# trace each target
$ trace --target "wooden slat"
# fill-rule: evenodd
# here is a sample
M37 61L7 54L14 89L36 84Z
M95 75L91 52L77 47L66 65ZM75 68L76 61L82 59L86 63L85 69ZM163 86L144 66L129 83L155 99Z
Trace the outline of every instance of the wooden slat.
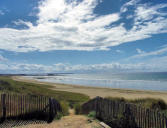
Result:
M39 96L35 97L35 107L37 111L39 107L38 97Z
M157 122L158 128L160 128L160 122L158 114L159 116L159 112L157 110L157 116L156 114L157 118Z
M25 113L25 98L23 94L22 99L23 97L23 107L22 105L23 109L23 116Z
M2 106L3 112L2 110L3 115L3 119L7 118L6 117L6 94L2 94L1 97L2 95Z
M146 113L147 121L147 128L150 128L149 119L149 111L150 110L146 109Z
M15 98L15 102L17 103L18 102L18 105L17 106L15 105L15 117L16 115L21 115L21 107L20 106L21 104L20 96L18 95L16 96L17 97L17 99ZM16 102L16 101L18 101Z
M163 128L162 125L160 113L158 113L159 120L160 128Z
M13 110L13 95L14 94L10 95L11 103L10 108L12 117L13 115L14 117Z
M164 117L165 119L164 113L162 116L162 128L165 128L165 122Z
M157 127L157 120L156 111L154 111L154 123L155 121L154 125L155 123L155 128Z
M136 119L139 121L137 121L139 128L140 126L140 106L137 107L136 105L136 113L138 118Z
M39 96L40 105L39 108L40 112L42 110L41 107L42 103L41 96Z
M167 128L167 118L165 116L165 122L166 128Z

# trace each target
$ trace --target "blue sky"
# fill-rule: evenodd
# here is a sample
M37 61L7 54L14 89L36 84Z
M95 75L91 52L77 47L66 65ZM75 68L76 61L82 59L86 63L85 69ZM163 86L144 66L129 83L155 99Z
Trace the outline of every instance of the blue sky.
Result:
M0 3L0 73L27 73L50 72L103 72L146 71L167 71L167 0L1 0Z

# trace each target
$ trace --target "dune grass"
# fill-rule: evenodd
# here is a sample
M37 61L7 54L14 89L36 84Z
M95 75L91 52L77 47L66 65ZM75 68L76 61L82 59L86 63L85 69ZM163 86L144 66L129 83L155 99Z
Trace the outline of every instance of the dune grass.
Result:
M50 89L53 86L49 85L44 85L31 83L23 82L16 81L14 80L10 77L4 76L0 76L0 93L12 93L17 94L30 95L45 96L52 97L58 100L58 101L65 102L69 104L69 106L72 106L79 103L79 104L85 102L89 100L89 97L87 95L76 93L69 92L63 91L58 91Z
M161 99L146 98L137 99L131 100L127 99L120 97L122 98L118 97L106 97L106 99L109 99L113 101L117 101L121 102L132 103L138 105L140 105L146 108L159 110L164 111L166 111L167 109L167 103Z

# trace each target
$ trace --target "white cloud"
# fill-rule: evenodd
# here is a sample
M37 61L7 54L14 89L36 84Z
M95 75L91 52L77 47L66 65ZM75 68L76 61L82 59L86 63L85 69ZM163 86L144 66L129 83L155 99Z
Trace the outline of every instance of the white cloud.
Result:
M125 6L130 6L135 5L141 1L142 0L131 0L124 5Z
M142 0L130 0L130 1L126 3L121 7L120 12L127 12L128 11L128 7L131 6L137 6L135 5L141 1Z
M74 65L58 63L58 64L51 65L33 64L29 64L21 63L23 64L16 63L4 64L0 64L0 71L4 73L44 73L69 72L78 73L85 73L90 72L88 73L99 72L107 72L111 73L124 72L132 72L141 71L139 72L146 71L163 71L167 70L167 56L165 57L157 58L150 60L146 62L136 64L136 63L123 64L117 63L113 63L105 64L107 63L102 64L98 64L82 65L83 64L78 65ZM158 60L158 64L157 62Z
M0 56L0 62L4 62L8 60L8 59L4 57L1 55Z
M0 15L4 15L5 14L1 9L0 11Z
M129 15L125 18L127 19L131 19L135 16L132 15Z
M145 52L138 48L136 49L137 53L142 54L146 53Z
M20 25L24 25L30 28L34 27L32 26L34 25L30 22L26 22L22 20L17 20L19 21L15 21L13 22L14 24L19 26Z
M123 53L123 51L122 51L118 49L118 50L115 51L118 53Z
M135 12L136 14L136 19L135 19L137 23L137 21L141 21L141 22L153 19L155 16L160 16L158 17L162 16L166 16L167 14L160 11L162 8L166 8L167 6L167 4L161 4L153 6L150 6L146 4L138 6Z
M33 25L32 23L21 20L14 22L17 25L25 25L29 28L21 30L10 28L0 28L0 36L1 34L0 43L0 49L19 52L25 52L38 50L38 51L61 50L108 50L112 46L116 46L125 43L133 41L140 40L151 37L154 34L167 33L167 18L164 17L165 12L159 12L158 9L164 8L167 6L162 4L154 6L151 6L151 9L156 11L153 14L152 11L148 11L146 15L158 15L150 21L144 21L143 19L144 24L141 23L141 20L139 23L139 19L144 18L139 15L141 11L139 8L141 8L141 5L137 8L135 18L135 23L131 30L127 30L124 26L124 22L119 25L112 26L111 24L117 22L120 18L120 12L111 14L98 16L99 15L94 14L94 10L100 1L96 0L84 0L81 2L76 1L78 0L73 0L69 2L65 0L44 0L39 3L38 9L39 9L37 25ZM132 6L138 3L138 1L132 0L123 6L125 7Z
M1 63L0 65L0 69L1 73L3 70L3 73L41 73L50 72L54 69L50 67L52 66L48 66L36 64L27 64L11 63L5 64Z
M167 46L163 46L161 49L149 52L145 52L140 49L136 49L139 54L133 56L128 59L131 59L142 58L143 57L154 56L161 55L167 53Z

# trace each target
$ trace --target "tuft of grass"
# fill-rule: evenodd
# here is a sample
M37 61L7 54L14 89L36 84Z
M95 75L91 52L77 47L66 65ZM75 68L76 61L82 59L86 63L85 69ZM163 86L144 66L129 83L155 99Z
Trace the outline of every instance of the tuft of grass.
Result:
M60 101L60 103L62 110L62 115L64 116L69 115L69 103L68 103L65 101Z
M95 111L91 111L90 113L89 111L88 117L94 119L96 118L96 112Z
M138 105L140 105L146 108L160 110L166 110L167 108L167 104L161 99L146 98L137 99L133 100L125 99L126 98L112 97L107 97L105 98L113 101L128 103L132 103Z
M83 113L82 112L81 104L76 104L74 107L75 111L76 112L74 113L78 115Z
M167 108L167 104L165 103L166 102L160 99L144 98L146 99L142 99L130 100L129 102L139 105L143 106L147 108L159 110L166 110Z
M106 99L107 99L118 102L127 102L127 100L125 98L121 97L106 97Z
M64 115L60 112L57 112L56 116L55 116L54 120L60 120L63 116Z

